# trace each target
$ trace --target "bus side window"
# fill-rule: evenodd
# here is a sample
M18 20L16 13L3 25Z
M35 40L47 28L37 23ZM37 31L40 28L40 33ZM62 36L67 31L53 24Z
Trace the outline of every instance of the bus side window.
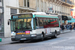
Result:
M39 19L37 18L35 18L36 24L35 28L38 29L39 29Z
M35 18L35 21L37 27L37 20L39 19Z
M39 18L39 24L40 28L44 28L43 24L44 22L42 18Z

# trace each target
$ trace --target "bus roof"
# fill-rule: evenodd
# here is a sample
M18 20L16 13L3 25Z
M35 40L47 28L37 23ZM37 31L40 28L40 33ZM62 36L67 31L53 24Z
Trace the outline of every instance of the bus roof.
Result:
M32 17L36 18L34 17L39 17L50 18L58 18L58 15L53 15L41 14L34 14L34 16Z
M26 14L32 14L33 16L33 18L38 17L50 18L58 18L58 15L53 15L49 14L49 15L44 12L26 12L26 13L14 14L11 15L15 15Z

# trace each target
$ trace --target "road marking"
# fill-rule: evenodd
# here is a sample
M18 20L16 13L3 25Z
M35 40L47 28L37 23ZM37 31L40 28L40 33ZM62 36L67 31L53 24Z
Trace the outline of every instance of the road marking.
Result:
M28 47L24 47L17 50L21 50L25 48L29 48Z

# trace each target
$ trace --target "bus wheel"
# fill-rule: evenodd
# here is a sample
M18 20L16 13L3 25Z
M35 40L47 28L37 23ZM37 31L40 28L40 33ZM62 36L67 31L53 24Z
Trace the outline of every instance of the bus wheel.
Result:
M58 34L57 36L57 32L56 30L54 36L51 37L53 38L57 38Z
M44 35L42 33L41 35L41 39L43 42L44 38Z
M54 38L57 38L57 34L55 32Z

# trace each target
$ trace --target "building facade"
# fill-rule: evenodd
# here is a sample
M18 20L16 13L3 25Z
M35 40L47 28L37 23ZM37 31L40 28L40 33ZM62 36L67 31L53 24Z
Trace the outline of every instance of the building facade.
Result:
M47 12L53 13L57 13L65 15L71 15L71 11L70 10L74 5L74 0L19 0L19 4L20 10L19 8L20 12L19 10L20 13L27 12L32 12L37 11L42 12L46 12L49 13ZM52 8L52 9L51 10L51 8Z
M35 12L36 10L36 2L37 4L36 0L19 0L19 13L30 12Z
M61 14L66 15L70 15L71 14L70 9L74 6L73 2L72 4L68 2L72 2L69 0L37 0L37 7L38 11L48 12ZM52 7L52 11L51 9Z
M19 1L17 0L10 0L12 1L8 0L0 0L0 37L10 37L11 33L10 26L8 23L9 20L11 16L11 14L14 14L19 13ZM14 4L13 5L13 3L14 3Z

